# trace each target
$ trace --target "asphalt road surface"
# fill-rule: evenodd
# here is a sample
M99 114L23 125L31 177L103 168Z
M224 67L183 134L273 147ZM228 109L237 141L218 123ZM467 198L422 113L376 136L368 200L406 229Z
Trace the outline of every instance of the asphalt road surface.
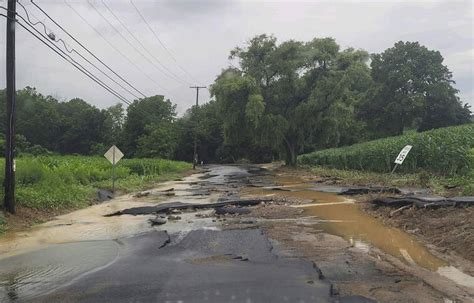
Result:
M209 220L209 225L202 224L187 230L147 230L137 235L104 240L84 241L51 245L40 249L0 260L0 299L4 302L284 302L373 302L362 297L340 297L333 294L331 282L323 278L316 265L301 259L280 256L264 233L258 228L221 229ZM192 183L191 193L219 186L222 193L226 193L226 198L235 198L237 186L252 172L241 168L214 168L199 184ZM185 194L178 199L187 203Z

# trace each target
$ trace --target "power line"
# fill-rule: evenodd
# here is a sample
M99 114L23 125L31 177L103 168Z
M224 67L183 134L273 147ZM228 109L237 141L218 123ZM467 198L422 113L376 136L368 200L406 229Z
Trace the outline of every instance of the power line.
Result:
M54 44L53 44L36 29L32 27L35 31L39 32L40 36L37 35L30 30L20 22L15 18L16 23L18 24L27 31L33 36L69 63L103 88L116 97L121 101L129 106L134 103L123 97L105 84L101 83L101 81L89 71L80 64L76 62L66 54L63 50L59 48ZM139 109L140 112L146 116L152 115L151 113L143 111L144 110ZM46 38L45 39L52 44L51 45L46 42L42 39L40 37ZM6 15L0 13L0 17L1 16L8 18ZM52 45L59 49L59 51L50 46ZM0 6L0 8L7 10L4 6ZM17 14L17 16L22 17L21 15ZM27 23L30 27L31 27L31 24Z
M27 23L31 24L35 26L38 24L41 24L46 35L52 40L56 42L62 42L63 45L67 52L71 53L75 53L81 57L81 58L87 62L104 75L116 84L133 96L138 99L140 99L140 97L139 97L128 89L111 77L101 69L95 65L95 64L85 57L80 53L73 48L70 49L72 50L68 50L66 43L61 39L57 39L56 37L50 36L48 35L46 27L44 23L40 21L36 22L31 21L28 11L26 9L23 4L18 1L17 1L23 9L25 13L28 20L27 22L21 15L17 14L20 18L21 18ZM145 95L142 96L146 97Z
M65 0L63 0L66 5L86 24L93 30L111 47L134 67L145 76L152 82L165 91L167 91L167 89L165 88L157 82L146 73L140 68L130 59L124 54L116 47L110 42L108 40L105 36L101 33L82 16L78 11Z
M181 82L183 81L181 79L175 78L167 73L160 67L146 56L129 41L116 27L116 26L111 23L92 3L88 0L87 1L88 5L93 8L98 15L109 24L120 37L125 41L126 41L129 46L134 49L137 53L151 64L159 71L164 75L176 81Z
M62 56L60 57L62 57L76 68L93 80L94 77L98 80L94 82L103 82L101 83L97 83L100 85L112 94L128 105L130 105L130 101L118 93L113 89L107 85L91 72L79 63L69 56L67 56L71 59L69 60L67 59ZM55 21L45 12L31 0L31 2L37 6L41 11L45 13L49 19L55 23L55 24L66 32L62 26ZM33 27L40 35L42 35L49 43L51 39L45 29L45 34L49 37L46 37L39 32ZM83 19L81 15L71 6L64 0L65 4L67 4L77 15ZM25 29L33 35L43 43L47 45L48 46L44 41L40 39L30 31L26 28ZM68 32L67 34L79 44L81 43L71 35ZM31 26L21 15L17 14L19 16L29 25ZM82 20L86 22L91 28L96 29L85 20ZM70 62L70 60L73 60L79 67ZM60 55L57 51L50 47L51 49ZM70 51L66 48L64 41L63 44L68 52ZM77 53L82 57L83 57L79 52L75 51ZM107 43L108 41L101 35ZM51 43L54 46L59 49L56 45ZM142 112L146 115L150 113ZM7 9L4 7L0 6L0 8ZM45 27L46 26L42 23L43 27ZM65 55L64 51L60 49ZM88 72L91 75L87 75ZM22 27L25 27L22 25L21 23ZM79 68L82 67L82 71L81 68Z
M174 56L161 40L143 15L138 8L133 2L134 1L130 0L130 2L140 17L144 22L148 28L162 47L168 54L173 60L180 69L192 79L197 82L199 82L185 69L180 65Z
M131 102L109 87L96 77L79 63L73 59L57 46L54 44L49 44L39 37L45 38L49 43L48 37L43 36L38 30L28 23L27 24L31 27L37 32L39 33L39 36L33 32L15 18L16 23L18 24L32 35L41 42L60 56L65 60L71 64L77 69L109 92L120 100L130 106ZM18 16L26 22L26 21L20 14L15 14ZM5 14L0 14L2 16L8 18ZM58 50L54 49L51 45L57 48ZM1 9L7 9L3 7L0 7Z
M84 49L110 71L124 82L130 87L144 97L146 97L146 95L139 90L134 86L131 84L121 76L108 65L101 60L96 55L80 42L62 26L55 21L51 16L32 0L31 1L31 3L43 13L50 20L64 32ZM18 2L23 8L26 11L25 7L19 2ZM28 14L27 12L27 16L28 18ZM65 4L69 5L68 3Z
M106 8L119 23L130 35L148 54L151 57L164 69L167 71L177 79L179 79L179 80L187 83L190 84L186 79L182 79L165 66L162 62L147 49L142 43L128 28L106 3L104 0L100 0Z

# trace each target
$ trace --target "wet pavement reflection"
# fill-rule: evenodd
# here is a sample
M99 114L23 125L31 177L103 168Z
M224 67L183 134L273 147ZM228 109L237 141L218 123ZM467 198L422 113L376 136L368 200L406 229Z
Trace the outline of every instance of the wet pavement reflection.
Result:
M304 182L300 179L280 176L272 177L257 167L225 166L210 166L207 170L176 181L165 182L142 196L125 195L101 204L67 214L23 232L10 233L0 238L0 302L32 298L36 295L53 291L60 285L64 287L82 277L108 267L126 250L120 240L155 231L175 234L174 241L179 241L195 230L220 230L220 224L210 216L213 210L202 210L197 217L195 212L184 212L178 215L182 218L177 221L169 221L164 225L152 227L148 220L155 215L140 215L104 216L129 208L147 206L155 206L161 203L179 202L194 204L200 204L217 202L224 198L233 199L242 195L277 196L295 198L307 204L293 206L304 208L301 224L317 226L317 230L342 237L362 251L369 251L372 246L401 259L407 264L414 264L439 273L461 285L474 287L474 278L465 274L432 254L412 236L398 229L385 226L378 220L361 211L352 199L338 195L334 192L323 192L315 190L314 184ZM254 173L261 173L260 183L256 185L249 181L252 169Z
M136 197L132 194L121 196L109 201L57 217L53 220L21 232L8 233L0 238L0 302L21 299L27 299L54 290L58 284L64 286L64 282L79 278L84 274L89 274L113 263L118 254L121 239L160 230L166 230L172 233L179 234L178 238L182 238L191 231L196 229L217 230L217 223L207 217L209 211L199 212L204 216L196 217L196 213L180 214L182 219L178 221L169 221L165 228L161 226L154 227L147 221L155 215L133 216L129 215L106 217L105 215L131 207L154 206L161 203L178 202L197 204L217 202L222 196L231 197L237 193L237 189L221 191L214 190L216 186L232 184L232 178L244 178L249 175L248 169L236 166L211 166L209 170L186 177L181 180L164 182L143 197Z

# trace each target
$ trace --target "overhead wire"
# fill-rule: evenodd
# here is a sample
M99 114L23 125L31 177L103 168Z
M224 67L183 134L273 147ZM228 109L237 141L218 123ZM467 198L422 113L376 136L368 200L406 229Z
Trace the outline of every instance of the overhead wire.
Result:
M136 47L118 30L116 26L109 21L104 14L103 14L88 0L87 1L88 5L105 21L109 24L118 35L133 49L143 58L156 68L158 71L167 77L181 83L184 83L178 78L176 78L169 74L163 69L155 63L152 61L146 56Z
M106 43L120 55L127 61L137 70L141 73L152 82L165 91L167 91L167 89L165 88L154 79L148 75L145 71L138 66L127 56L116 47L99 31L82 16L76 9L65 0L63 0L66 5L86 24L100 36Z
M164 69L172 75L178 79L185 82L189 85L191 85L191 83L185 79L182 79L174 73L168 68L155 56L151 53L134 33L129 30L129 29L122 21L113 11L107 4L104 0L101 0L101 1L105 7L111 14L119 23L130 35L147 53L150 57L151 57Z
M192 79L197 82L200 82L190 74L185 68L180 65L175 57L162 41L141 12L138 8L133 2L134 1L130 0L130 2L142 20L148 28L152 33L155 38L161 46L168 54L180 69Z
M106 85L102 83L93 76L90 72L88 73L85 68L80 65L76 63L65 55L64 51L58 51L50 45L52 45L59 49L56 44L49 44L39 37L43 35L37 29L36 31L40 34L39 36L29 29L24 25L16 19L14 19L21 27L27 31L33 36L52 50L57 54L84 74L103 88L123 102L129 105L131 104L127 99L122 96ZM5 15L0 13L0 16L6 17L8 19L12 19ZM0 6L0 8L7 10L5 7ZM19 14L16 15L21 17Z
M39 24L42 25L44 33L53 41L62 43L65 49L68 53L74 53L81 57L81 58L87 62L104 75L116 84L133 96L138 99L140 99L141 98L127 88L125 87L113 78L84 56L76 50L74 48L68 49L66 42L62 39L61 38L57 39L56 38L55 36L53 37L48 34L46 25L42 22L41 21L35 22L32 21L29 16L29 13L21 2L17 1L17 2L23 9L28 20L28 21L24 20L24 19L21 15L17 14L20 18L21 18L26 22L31 24L35 26ZM144 94L143 97L147 97Z
M66 5L86 24L93 30L110 46L125 59L138 70L165 92L172 97L177 101L178 101L178 98L173 97L175 95L171 91L166 88L156 81L145 72L139 67L127 56L116 47L99 31L89 22L71 5L66 1L68 0L63 0ZM97 13L108 23L113 27L107 19L88 1L89 6L96 10ZM123 36L116 28L114 28L119 34ZM30 0L34 4L34 0ZM125 40L129 42L126 38ZM156 63L154 66L156 67Z
M57 26L72 39L92 56L104 66L111 72L126 84L136 92L140 94L141 96L145 97L147 96L133 85L131 84L114 70L107 64L102 60L99 58L90 50L84 44L79 41L62 26L37 4L32 0L30 2L38 9L50 20ZM17 2L22 6L26 13L28 20L28 14L26 11L25 7L18 0ZM67 48L65 44L66 50Z
M39 34L39 36L30 30L18 20L14 19L16 22L18 24L24 29L37 39L44 44L62 58L84 74L103 88L116 97L122 102L130 106L135 103L130 101L123 97L105 84L101 83L100 78L98 81L94 75L80 64L76 62L67 55L64 51L57 47L57 45L53 44L49 41L47 37L43 36L37 29L36 30ZM152 113L139 109L137 110L146 116L150 116ZM10 19L9 17L5 15L0 13L0 16ZM27 22L22 16L17 13L15 14L23 19L26 23ZM0 8L4 9L8 11L8 9L2 6ZM27 23L31 28L35 29L32 25ZM59 51L53 48L52 45L59 49ZM45 41L39 37L43 37L46 41Z
M70 53L74 52L81 56L81 58L84 58L80 53L75 50L68 50L66 44L63 40L62 44L66 50L66 52L53 43L51 41L57 42L55 38L54 40L48 35L46 27L42 22L41 24L43 27L45 34L44 35L38 30L33 26L39 24L39 22L29 22L28 12L25 10L28 20L16 12L15 14L19 17L27 24L37 32L40 36L37 35L30 30L20 22L16 18L15 20L18 24L33 36L52 50L66 61L72 65L82 73L95 82L100 86L124 103L128 105L132 105L132 102L126 98L106 84L99 78L86 68L66 53L67 52ZM51 17L47 17L63 30L63 27L51 18ZM151 114L142 110L138 110L146 116ZM7 7L0 6L4 10L8 11ZM6 18L10 18L8 16L1 14L0 15ZM25 9L21 3L17 0L18 3ZM80 42L71 36L75 41ZM50 46L53 45L56 49ZM34 5L35 3L32 1ZM39 38L42 37L43 39ZM43 41L46 40L47 42Z

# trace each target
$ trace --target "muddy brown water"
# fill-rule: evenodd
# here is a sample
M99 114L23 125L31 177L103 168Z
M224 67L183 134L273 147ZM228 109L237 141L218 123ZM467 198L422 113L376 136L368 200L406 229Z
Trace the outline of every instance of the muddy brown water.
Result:
M53 290L66 281L72 281L84 275L107 266L116 259L121 238L129 237L152 231L165 229L171 232L183 234L194 229L217 229L218 223L209 218L197 218L194 213L181 213L182 220L168 223L164 226L152 227L148 221L153 215L130 216L130 215L105 217L105 215L129 208L145 206L154 206L160 203L178 201L195 204L216 202L221 195L219 192L210 192L203 195L197 193L200 189L198 183L207 173L197 173L178 181L162 182L147 195L139 198L129 195L121 196L109 201L57 217L53 220L23 231L7 233L0 238L0 302L32 298L39 294ZM225 183L228 175L240 174L244 176L249 175L244 168L230 166L220 166L213 169L214 174L206 179L208 183L215 184ZM174 196L167 196L162 193L173 188ZM205 216L210 211L202 211Z
M0 302L4 293L9 298L34 296L43 289L51 288L58 283L81 275L86 272L106 266L115 259L120 242L114 240L158 229L166 229L171 232L180 232L197 228L218 228L218 223L212 222L212 218L196 218L194 214L182 213L182 220L159 227L151 227L147 220L154 216L128 216L104 217L104 215L128 208L142 206L152 206L162 202L184 201L190 203L215 203L222 193L212 192L204 196L194 196L192 191L200 189L196 184L206 174L196 174L179 181L164 182L156 190L157 192L173 188L176 196L166 197L153 192L148 196L138 199L130 195L122 196L105 203L60 216L51 221L22 232L10 233L0 238ZM322 193L310 189L311 185L297 178L276 177L272 182L294 191L280 191L258 188L245 188L244 193L250 194L287 196L304 200L311 204L304 205L305 217L316 217L317 228L345 238L358 248L367 249L372 245L411 264L415 264L439 273L461 285L474 287L473 278L464 274L444 261L434 256L412 236L400 230L386 227L377 220L359 210L353 200L331 193ZM205 181L217 184L226 184L225 176L240 174L246 176L247 172L241 167L218 167ZM9 259L13 255L17 259Z
M474 277L466 274L434 255L413 236L399 229L385 226L380 221L359 209L354 200L334 193L320 192L311 189L312 185L304 182L300 179L286 176L277 176L271 179L276 184L284 187L290 191L275 190L270 188L248 188L243 191L244 194L270 196L277 195L305 201L307 203L293 206L305 209L303 215L307 217L315 217L315 223L318 229L328 233L340 236L347 240L354 246L366 250L373 246L393 256L397 257L409 265L416 265L438 273L460 285L474 288Z

